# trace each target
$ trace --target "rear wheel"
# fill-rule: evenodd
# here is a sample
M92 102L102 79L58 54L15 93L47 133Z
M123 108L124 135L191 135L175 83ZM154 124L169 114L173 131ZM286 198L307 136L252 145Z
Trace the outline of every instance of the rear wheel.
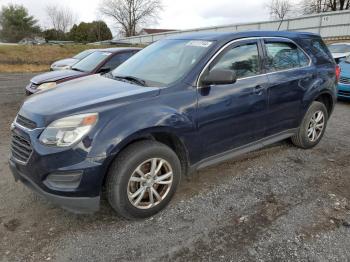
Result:
M326 108L324 104L315 100L311 105L306 113L299 129L296 135L291 138L293 144L298 147L306 149L311 148L315 146L319 143L323 136L325 131L328 119L328 113Z
M177 156L170 148L165 145L155 141L141 141L131 145L124 150L115 160L110 169L107 179L106 184L108 200L111 205L120 216L129 219L150 217L164 208L170 201L175 192L180 180L181 172L181 167L180 162Z

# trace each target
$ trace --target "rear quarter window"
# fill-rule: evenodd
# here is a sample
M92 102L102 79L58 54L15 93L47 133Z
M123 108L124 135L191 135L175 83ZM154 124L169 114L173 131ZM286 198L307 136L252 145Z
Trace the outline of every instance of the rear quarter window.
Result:
M314 58L314 63L317 65L332 63L333 65L334 61L334 60L330 52L327 47L322 40L323 39L317 38L311 38L307 39L303 39L303 43L311 52Z

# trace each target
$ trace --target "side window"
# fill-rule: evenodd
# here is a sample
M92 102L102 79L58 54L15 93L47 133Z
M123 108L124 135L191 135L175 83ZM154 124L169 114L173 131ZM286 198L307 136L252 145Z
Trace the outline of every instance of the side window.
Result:
M123 53L115 55L103 66L109 68L112 70L114 69L131 57L134 54L130 52L126 53Z
M245 44L238 46L234 47L226 52L211 68L210 70L219 69L231 70L235 71L238 79L241 78L252 76L259 74L259 60L258 47L256 43L252 43L250 44Z
M282 42L266 42L265 45L267 53L267 68L268 72L272 72L307 66L309 63L309 59L302 50L292 43Z

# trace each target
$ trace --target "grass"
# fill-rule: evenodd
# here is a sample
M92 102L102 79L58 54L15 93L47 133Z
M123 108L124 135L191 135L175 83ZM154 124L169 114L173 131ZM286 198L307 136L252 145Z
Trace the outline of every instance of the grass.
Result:
M62 46L56 45L31 46L19 45L0 45L0 72L8 73L17 72L35 72L48 71L51 64L55 61L65 58L71 57L80 52L84 50L93 48L97 48L112 47L110 46L80 45L66 45Z

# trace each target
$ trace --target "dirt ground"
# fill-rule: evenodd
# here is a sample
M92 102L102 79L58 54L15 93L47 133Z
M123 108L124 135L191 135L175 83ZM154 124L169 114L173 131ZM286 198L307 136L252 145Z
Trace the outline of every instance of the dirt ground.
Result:
M237 159L199 171L196 175L183 180L174 200L164 211L149 219L131 222L117 218L104 199L100 212L93 215L74 215L55 206L34 194L19 183L15 183L7 166L10 138L9 126L21 104L23 87L32 75L0 75L0 261L350 261L350 102L339 102L329 123L325 136L319 145L311 150L303 150L295 148L287 141L245 155Z

